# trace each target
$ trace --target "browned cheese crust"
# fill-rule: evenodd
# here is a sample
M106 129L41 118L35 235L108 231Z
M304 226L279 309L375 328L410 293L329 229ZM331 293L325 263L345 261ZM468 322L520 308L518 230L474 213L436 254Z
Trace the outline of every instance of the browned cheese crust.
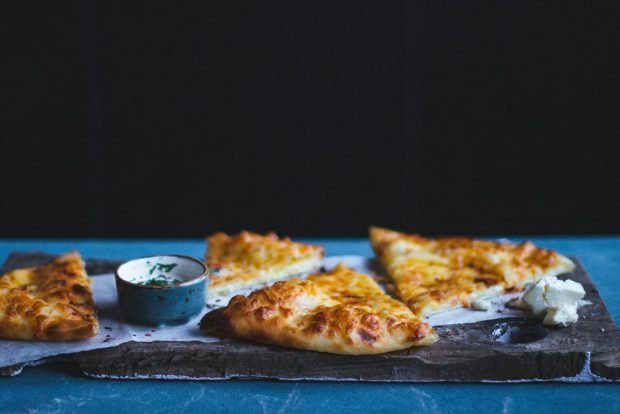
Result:
M218 336L245 338L261 342L303 349L340 354L375 354L435 343L437 335L429 325L420 321L404 304L387 296L372 278L340 264L328 273L310 275L306 280L294 279L275 283L271 286L252 292L248 297L240 295L233 297L227 307L215 310L205 315L201 322L201 330Z
M84 269L84 264L78 252L70 252L45 265L13 270L0 277L0 338L48 341L64 341L84 339L96 335L98 330L98 324L89 280Z
M570 271L575 267L571 260L552 250L538 247L531 242L515 243L480 240L463 237L442 237L435 239L430 239L414 234L407 234L379 227L370 227L370 238L372 246L380 260L395 283L398 294L416 314L422 316L460 306L470 306L472 300L489 295L496 295L506 291L522 290L525 284L549 275L555 275Z
M243 231L233 236L221 232L215 233L207 238L208 246L206 256L206 261L211 271L209 286L209 296L224 294L260 283L269 283L307 272L315 271L320 266L324 253L323 247L304 243L293 242L288 238L279 238L274 232L263 235L247 231Z

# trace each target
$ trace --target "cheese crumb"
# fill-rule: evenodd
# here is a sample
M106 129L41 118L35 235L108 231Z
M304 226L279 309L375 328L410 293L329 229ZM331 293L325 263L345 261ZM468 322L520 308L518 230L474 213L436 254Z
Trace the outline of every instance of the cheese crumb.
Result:
M489 310L490 306L490 300L486 298L477 298L471 302L471 308L475 310L485 311Z
M547 312L543 320L543 325L556 325L567 326L573 323L577 322L578 318L577 309L577 305L565 305L560 307L551 307L547 309Z
M535 316L540 316L544 315L547 307L547 303L545 299L545 292L547 285L546 279L543 279L528 287L523 297L523 301L528 304L530 309Z
M534 315L538 317L543 317L543 325L557 325L566 326L577 321L578 317L577 311L578 301L586 295L582 285L571 280L562 281L555 277L546 277L535 283L529 286L523 296L523 300L528 306Z
M585 291L582 285L571 280L562 281L557 279L553 280L547 280L547 287L545 293L545 299L550 307L560 307L564 305L569 305L576 304L579 300L585 296Z

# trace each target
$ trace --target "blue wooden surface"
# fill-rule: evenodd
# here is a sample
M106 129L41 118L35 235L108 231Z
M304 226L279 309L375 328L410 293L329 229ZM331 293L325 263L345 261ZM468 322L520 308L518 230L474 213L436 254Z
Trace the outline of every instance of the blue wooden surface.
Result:
M262 412L270 413L311 412L331 413L364 412L397 413L404 412L493 412L516 413L555 412L620 412L620 384L396 384L295 382L259 381L223 381L203 382L181 381L121 381L86 379L75 367L56 364L27 369L17 377L0 379L0 413L54 413L77 412L90 413L131 412L187 412L202 411L210 413L227 412L235 413ZM146 240L142 241L94 240L0 240L0 261L12 250L43 250L54 254L77 248L85 257L126 258L159 253L180 253L201 257L204 249L203 240ZM533 237L536 243L580 258L597 285L614 319L618 322L620 310L620 237ZM365 239L315 240L326 246L328 255L356 254L372 255Z

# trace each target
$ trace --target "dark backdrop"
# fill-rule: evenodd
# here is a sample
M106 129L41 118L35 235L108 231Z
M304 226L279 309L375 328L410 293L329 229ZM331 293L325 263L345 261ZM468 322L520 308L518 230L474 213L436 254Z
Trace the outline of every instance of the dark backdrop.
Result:
M187 3L84 1L21 3L18 7L0 6L2 54L0 61L1 211L0 236L200 236L213 230L268 229L291 235L363 235L369 223L434 234L620 233L620 156L619 1L531 1L302 1L264 2L206 1Z

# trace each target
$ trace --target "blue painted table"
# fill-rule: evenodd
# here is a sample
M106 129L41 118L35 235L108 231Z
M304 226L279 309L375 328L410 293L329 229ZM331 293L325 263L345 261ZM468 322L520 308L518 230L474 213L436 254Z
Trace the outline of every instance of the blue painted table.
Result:
M228 412L235 413L260 412L275 413L300 412L343 413L378 412L383 413L418 412L478 412L482 411L512 413L555 412L620 412L620 384L409 384L337 383L258 381L243 381L239 380L204 382L180 381L115 381L84 378L74 367L55 364L33 368L26 368L20 376L0 379L0 413L52 413L81 412L85 413L136 412ZM164 252L182 253L202 257L204 248L203 240L146 240L142 241L96 240L0 240L0 260L4 260L11 250L41 250L58 254L71 249L79 249L85 257L112 258L120 259ZM620 237L532 237L534 242L580 258L595 282L614 319L618 321L620 314ZM313 239L326 246L328 255L356 254L372 255L370 248L364 239Z

